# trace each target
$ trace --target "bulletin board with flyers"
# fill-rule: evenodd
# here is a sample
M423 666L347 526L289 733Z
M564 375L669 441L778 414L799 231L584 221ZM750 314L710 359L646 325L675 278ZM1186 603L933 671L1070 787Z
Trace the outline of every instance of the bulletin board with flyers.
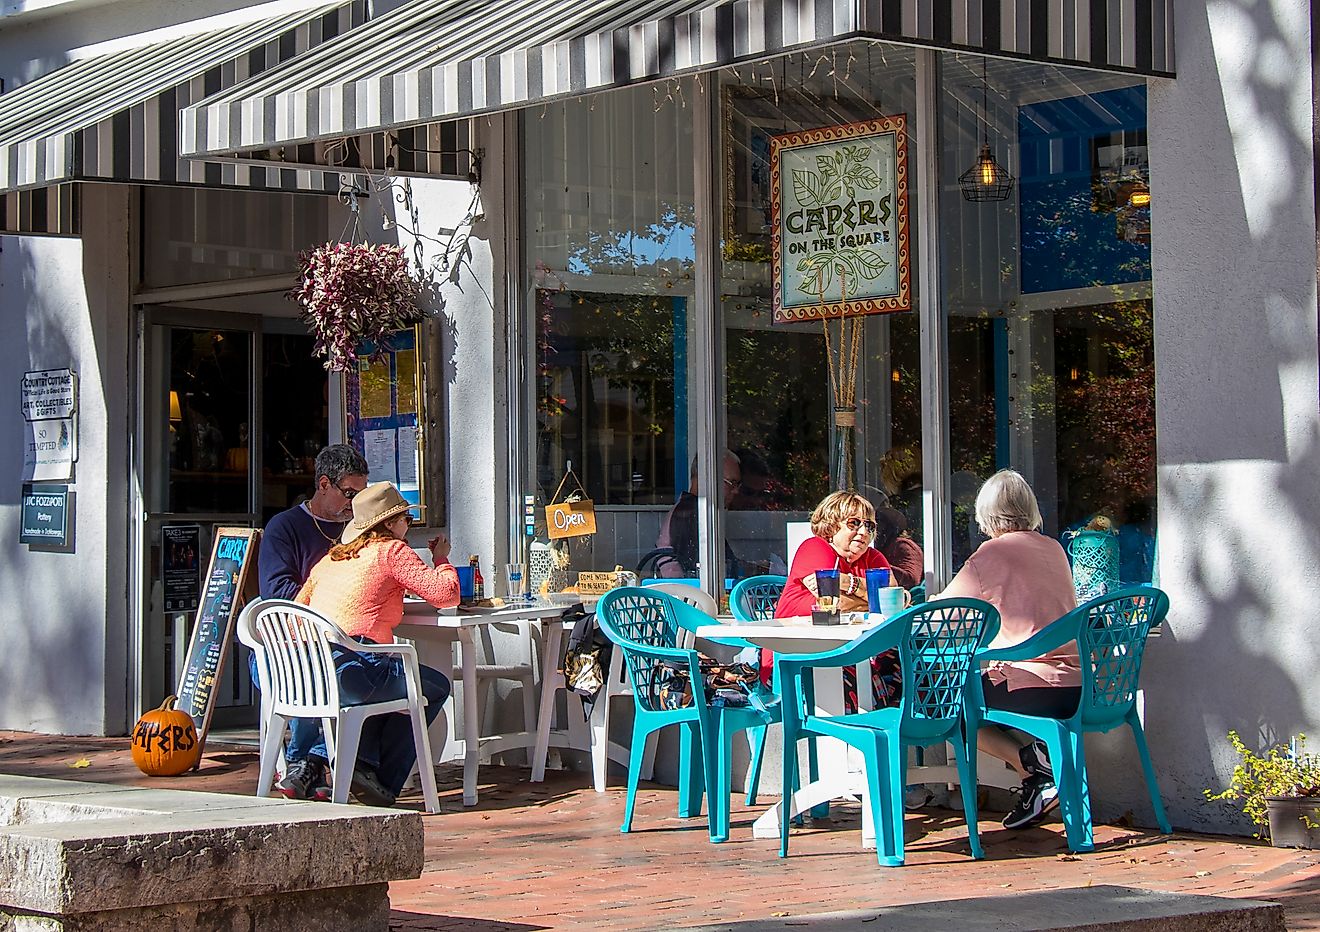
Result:
M428 524L426 488L425 432L427 427L425 386L419 327L395 333L387 342L384 352L373 357L376 345L366 342L358 348L359 358L357 369L348 371L344 377L346 441L363 454L368 464L370 482L390 481L399 489L404 498L415 506L412 510L414 519Z

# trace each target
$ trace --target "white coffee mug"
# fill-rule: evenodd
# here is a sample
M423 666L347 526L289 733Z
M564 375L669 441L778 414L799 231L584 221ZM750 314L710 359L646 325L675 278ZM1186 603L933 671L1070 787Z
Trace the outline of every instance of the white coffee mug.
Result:
M904 588L897 586L891 586L880 589L878 593L878 601L881 613L887 617L898 613L910 606L911 602L911 594Z

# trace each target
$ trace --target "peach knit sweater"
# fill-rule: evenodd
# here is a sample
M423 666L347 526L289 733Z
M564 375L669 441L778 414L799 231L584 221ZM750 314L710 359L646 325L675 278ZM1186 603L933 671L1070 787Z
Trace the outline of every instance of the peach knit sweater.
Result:
M1001 614L1001 626L991 648L1016 646L1077 606L1067 555L1057 541L1033 531L1015 531L981 543L939 598L968 597L981 599L995 606ZM1075 641L1034 660L990 663L987 670L992 683L1007 682L1008 689L1077 686L1081 681L1079 658Z
M328 554L315 565L295 600L334 620L349 636L364 636L374 643L391 643L394 639L393 630L401 623L405 591L414 593L437 607L450 607L459 604L459 585L456 571L447 561L432 569L402 540L373 540L354 558L334 562Z

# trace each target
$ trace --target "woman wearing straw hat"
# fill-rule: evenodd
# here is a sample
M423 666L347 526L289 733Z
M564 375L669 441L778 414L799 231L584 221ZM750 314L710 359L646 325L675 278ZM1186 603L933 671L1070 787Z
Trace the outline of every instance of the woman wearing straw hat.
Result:
M353 498L353 518L344 528L339 542L313 568L296 600L334 620L345 633L364 643L393 643L395 629L402 621L405 590L438 607L456 606L460 600L457 573L449 562L450 542L442 534L429 542L435 568L428 567L404 540L411 522L409 504L389 481L372 484ZM400 715L380 715L365 720L351 790L360 803L392 807L417 758L408 717ZM383 701L407 695L401 659L395 656L342 652L335 658L341 695L350 704ZM420 672L428 725L435 719L452 690L449 680L436 670L421 665Z

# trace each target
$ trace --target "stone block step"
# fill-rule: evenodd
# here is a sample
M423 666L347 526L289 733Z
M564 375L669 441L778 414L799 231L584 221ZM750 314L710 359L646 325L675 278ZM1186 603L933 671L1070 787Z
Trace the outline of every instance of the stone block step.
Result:
M773 932L806 928L810 932L1286 932L1283 906L1264 901L1145 890L1113 885L1099 885L997 896L929 902L842 912L822 913L690 927L712 932Z

